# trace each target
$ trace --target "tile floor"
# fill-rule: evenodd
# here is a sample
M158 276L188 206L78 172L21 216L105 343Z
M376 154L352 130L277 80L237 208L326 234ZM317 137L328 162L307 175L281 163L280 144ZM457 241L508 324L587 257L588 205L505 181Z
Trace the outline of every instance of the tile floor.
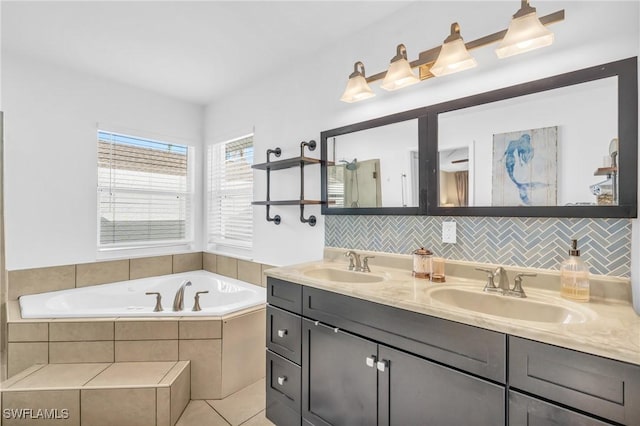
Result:
M184 412L176 424L176 426L269 426L274 425L265 416L266 399L265 394L265 380L261 379L255 383L221 400L191 400Z

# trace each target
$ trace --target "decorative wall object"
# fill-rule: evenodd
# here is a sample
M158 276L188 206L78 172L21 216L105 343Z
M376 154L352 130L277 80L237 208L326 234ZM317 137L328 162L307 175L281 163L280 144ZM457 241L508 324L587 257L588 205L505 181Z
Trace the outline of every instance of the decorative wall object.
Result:
M492 186L492 206L555 206L557 202L557 144L558 126L510 132L493 135Z
M631 254L631 219L625 219L472 217L330 215L325 215L325 246L405 254L410 254L415 248L415 240L422 242L437 255L449 259L548 269L557 269L562 260L566 259L566 251L571 239L577 238L580 244L582 256L589 265L591 273L630 278ZM441 239L442 221L453 221L457 223L457 244L442 244Z

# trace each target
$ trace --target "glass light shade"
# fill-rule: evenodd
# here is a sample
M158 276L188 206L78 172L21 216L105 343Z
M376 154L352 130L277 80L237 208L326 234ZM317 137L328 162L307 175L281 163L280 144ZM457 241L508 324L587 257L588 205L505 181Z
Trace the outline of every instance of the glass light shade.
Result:
M546 28L539 20L536 13L534 12L520 17L514 17L511 21L505 36L496 50L496 53L499 58L503 58L526 52L553 44L554 34Z
M340 99L341 101L351 103L366 99L375 96L374 92L372 90L369 86L365 78L361 75L356 75L349 78L346 88Z
M405 58L396 60L390 64L381 86L384 90L392 91L420 82L420 79L414 74L408 61Z
M436 76L442 76L472 68L477 66L477 62L469 53L464 43L463 39L459 38L452 41L446 42L443 45L436 61L429 71Z

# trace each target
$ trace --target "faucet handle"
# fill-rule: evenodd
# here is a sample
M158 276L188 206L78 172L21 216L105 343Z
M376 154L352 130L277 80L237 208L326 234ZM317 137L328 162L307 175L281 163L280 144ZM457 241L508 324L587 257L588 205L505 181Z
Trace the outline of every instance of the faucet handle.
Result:
M514 287L507 293L512 296L523 298L527 297L522 287L522 277L534 277L538 275L535 273L517 273L514 279Z
M345 251L344 256L349 258L349 264L348 269L350 270L354 270L355 266L354 260L355 256L355 253L352 251L350 250L346 252Z
M194 298L194 305L192 309L192 311L201 311L201 308L199 302L200 294L205 294L210 292L208 291L197 291Z
M147 292L144 294L149 295L156 295L156 304L154 308L153 312L159 312L163 311L163 309L161 303L161 299L162 297L160 293L158 292Z
M362 261L362 272L371 272L370 268L368 264L368 260L372 258L375 258L375 256L365 256Z
M475 268L476 270L481 271L487 273L487 282L483 290L483 291L488 292L493 292L501 290L499 288L495 286L494 282L495 270L487 268Z

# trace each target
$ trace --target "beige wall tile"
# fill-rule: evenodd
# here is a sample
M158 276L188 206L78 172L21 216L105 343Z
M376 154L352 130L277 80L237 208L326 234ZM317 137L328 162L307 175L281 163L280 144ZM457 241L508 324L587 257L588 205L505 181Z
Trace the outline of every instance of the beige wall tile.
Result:
M238 274L237 279L248 282L253 284L260 285L261 283L261 264L249 261L238 260Z
M95 322L50 322L49 329L50 341L93 341L114 340L114 322Z
M140 387L147 385L160 383L163 378L172 368L176 362L117 362L110 365L103 371L91 379L86 385L88 387Z
M76 268L76 287L80 287L129 280L129 259L125 260L121 260L100 262L82 264L78 264Z
M81 390L80 400L82 424L94 426L147 426L156 424L156 388L128 388L126 389L101 389Z
M49 363L67 363L96 362L114 362L114 341L85 341L81 342L49 342Z
M264 272L269 269L274 268L274 267L275 266L262 264L261 267L261 285L264 287L266 287L267 283L267 277Z
M216 273L217 271L217 255L210 253L203 253L203 269L208 271L211 272Z
M188 367L183 370L170 387L171 402L171 424L174 425L185 409L191 398L190 385L190 368Z
M221 320L181 320L179 323L179 339L219 339L222 335Z
M8 342L27 342L48 341L48 337L49 333L48 328L48 323L8 323Z
M115 341L115 362L136 361L178 361L178 340L147 340L145 341Z
M218 274L234 278L237 278L238 272L238 260L234 258L229 257L220 255L217 255L217 272Z
M243 388L265 376L265 354L264 347L266 336L266 310L262 309L245 315L241 315L223 322L223 333L224 339L223 343L222 364L223 377L222 384L222 398Z
M172 255L160 256L143 258L131 259L130 262L130 279L135 279L156 276L171 274L173 266L172 263Z
M48 351L48 343L44 342L40 343L8 343L7 357L8 371L8 375L9 377L35 364L45 364L49 362Z
M168 320L160 320L156 321L116 321L115 326L115 340L149 340L178 339L178 321Z
M35 373L14 384L10 389L29 389L53 387L54 388L76 388L81 387L112 364L106 363L80 363L78 364L49 364L45 365Z
M170 387L160 387L156 389L156 426L173 426L173 423L171 421L171 402Z
M2 392L2 409L9 409L32 408L34 411L39 409L58 410L58 414L62 417L64 409L68 410L68 419L33 420L15 419L3 419L2 424L7 426L20 425L69 426L78 426L81 424L80 419L80 403L79 390L59 390L55 391L36 391Z
M8 271L8 299L15 300L21 295L39 293L58 290L75 288L75 265L60 266L12 271Z
M203 269L203 256L202 252L198 252L194 253L181 254L173 255L173 273L177 273L190 271L199 270Z
M222 345L221 340L215 340L181 340L179 348L179 360L191 360L191 399L216 399L220 398L221 392L221 357ZM264 352L264 340L262 352Z

